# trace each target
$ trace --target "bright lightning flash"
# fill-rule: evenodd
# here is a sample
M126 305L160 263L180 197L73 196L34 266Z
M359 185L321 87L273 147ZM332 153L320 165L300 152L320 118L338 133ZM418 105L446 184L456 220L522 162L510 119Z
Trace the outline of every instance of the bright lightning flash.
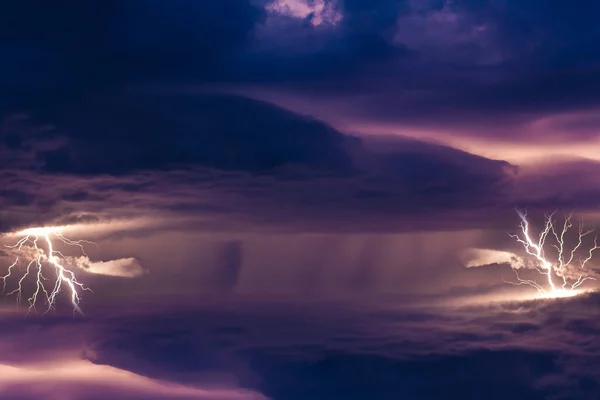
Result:
M59 251L55 249L54 242L59 241L66 245L79 247L80 251L86 256L83 244L95 244L84 240L71 240L62 235L60 227L45 227L41 228L30 228L14 234L21 237L15 245L6 245L12 252L17 253L15 260L9 267L6 275L1 277L2 283L2 292L6 291L7 281L16 269L25 269L17 283L17 287L8 293L7 296L16 295L17 305L21 305L24 289L24 285L28 277L34 281L34 289L31 295L27 300L29 304L28 313L36 309L36 305L42 300L47 307L46 313L56 308L56 299L62 289L67 289L74 312L83 315L80 305L80 290L92 291L77 280L74 272L65 267L65 256ZM44 273L46 267L54 270L55 277L49 285L44 283L51 280Z
M541 283L533 279L524 279L519 276L517 269L513 268L517 278L517 282L506 282L513 285L529 285L538 290L543 297L547 298L570 297L581 293L580 286L586 281L595 280L586 269L586 265L592 258L594 251L600 248L597 234L593 239L593 245L585 250L583 245L586 238L595 231L585 229L583 223L579 223L577 239L569 251L567 247L565 234L573 227L572 214L566 216L561 228L557 228L557 224L554 218L555 213L545 216L544 228L536 239L532 238L526 212L517 210L520 220L521 234L509 235L522 244L527 254L532 257L533 261L529 266L538 272L543 276ZM554 253L554 257L550 257L547 253ZM549 251L548 246L554 250ZM583 250L584 255L580 255Z

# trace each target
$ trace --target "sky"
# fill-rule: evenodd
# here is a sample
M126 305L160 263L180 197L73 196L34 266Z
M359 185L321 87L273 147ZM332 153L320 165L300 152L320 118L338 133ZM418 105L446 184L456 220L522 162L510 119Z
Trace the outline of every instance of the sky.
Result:
M596 289L595 226L600 220L600 106L596 95L600 86L600 29L596 21L600 4L587 0L574 4L553 0L111 0L99 2L23 0L0 5L0 273L6 298L0 301L0 395L16 400L143 399L397 399L491 398L532 399L596 399L600 396L597 333L597 292L559 299L535 299L539 291L522 279L545 283L544 261L554 256L555 282L586 280L578 289ZM73 316L67 281L49 313L42 302L28 314L28 300L37 287L34 272L20 282L30 259L52 264L54 255L90 291L79 287L84 315ZM548 231L547 256L535 247L548 216L556 228ZM51 291L52 265L42 280ZM565 220L573 222L567 235L559 234ZM527 233L516 210L526 210ZM23 291L20 306L14 290L21 282ZM48 253L49 237L58 252ZM534 241L520 242L529 231ZM571 254L575 267L563 262Z

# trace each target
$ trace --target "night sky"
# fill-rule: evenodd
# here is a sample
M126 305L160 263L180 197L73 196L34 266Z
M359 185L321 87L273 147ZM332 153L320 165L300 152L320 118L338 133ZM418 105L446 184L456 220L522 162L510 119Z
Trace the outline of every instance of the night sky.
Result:
M0 276L6 274L0 304L0 398L10 400L264 400L589 400L600 400L600 292L600 253L593 257L595 226L600 220L600 1L516 0L21 0L0 4ZM66 281L49 311L42 291L38 302L28 310L39 278L51 293L58 271L52 262L58 260L90 291L78 288L83 315L75 313ZM558 291L584 280L572 297L551 298L544 271L550 258ZM511 235L525 234L517 210L523 211L533 240L528 244ZM546 217L553 221L546 244L538 241ZM33 228L39 228L21 248L11 248ZM44 241L52 226L54 254ZM44 278L36 277L37 259L44 265ZM571 254L575 268L560 261ZM573 228L561 234L565 218Z

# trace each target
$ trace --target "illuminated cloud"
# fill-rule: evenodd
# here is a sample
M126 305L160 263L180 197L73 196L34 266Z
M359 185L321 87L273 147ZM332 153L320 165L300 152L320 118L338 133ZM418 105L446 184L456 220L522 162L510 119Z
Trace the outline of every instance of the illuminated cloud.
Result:
M343 18L336 0L274 0L265 7L267 11L272 14L277 14L302 19L308 19L314 27L324 24L337 25Z
M67 264L76 266L92 274L111 276L126 278L135 278L144 275L146 272L141 265L138 260L132 257L105 261L91 261L87 256L82 256L77 258L69 257L66 260Z
M30 400L42 398L52 400L102 400L108 398L139 400L264 400L264 396L254 391L246 390L231 382L210 378L185 383L170 377L165 372L159 376L148 374L142 360L129 368L98 362L98 355L88 344L103 335L103 324L93 319L77 319L52 316L43 317L34 315L26 319L2 313L2 323L0 329L0 398ZM120 353L127 356L131 349ZM113 326L109 319L106 326Z
M493 265L502 264L508 265L514 269L518 269L524 267L524 260L519 256L513 253L505 251L486 249L471 248L462 252L461 257L467 268L475 268Z
M98 400L109 397L120 398L154 400L174 400L178 399L201 400L254 400L265 399L265 397L253 392L236 389L202 389L151 379L134 373L109 366L97 365L85 360L71 360L67 361L52 362L36 365L20 365L16 366L0 364L0 394L6 397L31 400L42 397L51 400Z

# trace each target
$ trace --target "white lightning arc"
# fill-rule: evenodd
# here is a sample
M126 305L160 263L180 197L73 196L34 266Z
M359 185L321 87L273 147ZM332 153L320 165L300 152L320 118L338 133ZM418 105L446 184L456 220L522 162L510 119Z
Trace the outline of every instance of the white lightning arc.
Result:
M597 235L594 236L593 245L586 250L582 248L585 238L594 233L593 229L586 230L582 221L579 223L577 239L572 248L568 251L565 237L572 226L572 213L565 217L561 228L557 228L557 224L553 213L545 216L544 227L536 239L532 239L530 225L525 211L517 210L520 220L521 234L508 234L522 244L527 254L535 260L530 266L542 275L547 284L540 283L533 279L524 279L519 276L517 269L513 269L517 277L517 282L504 281L513 285L528 285L534 287L545 297L561 297L577 294L576 290L586 281L595 280L586 269L586 265L592 258L594 251L600 248ZM549 257L548 246L553 249L554 257ZM579 255L584 250L585 257ZM548 238L555 242L549 244Z
M24 289L24 285L28 277L34 279L34 289L31 295L27 300L29 304L28 313L33 312L42 298L47 307L46 313L55 309L57 297L64 287L68 291L74 313L84 315L79 305L81 297L80 291L92 291L77 280L74 272L65 267L65 257L60 251L55 250L54 241L57 240L65 245L78 247L82 253L86 255L83 244L96 244L85 240L72 240L65 237L61 232L60 228L52 227L46 228L35 228L27 229L17 233L21 238L15 245L4 245L18 254L13 263L9 266L7 274L1 277L2 283L2 293L6 292L7 280L12 276L16 269L23 267L24 271L18 281L15 289L7 293L7 296L16 296L17 304L21 305ZM44 273L45 267L53 268L56 278L50 282L51 289L47 288L49 279Z

